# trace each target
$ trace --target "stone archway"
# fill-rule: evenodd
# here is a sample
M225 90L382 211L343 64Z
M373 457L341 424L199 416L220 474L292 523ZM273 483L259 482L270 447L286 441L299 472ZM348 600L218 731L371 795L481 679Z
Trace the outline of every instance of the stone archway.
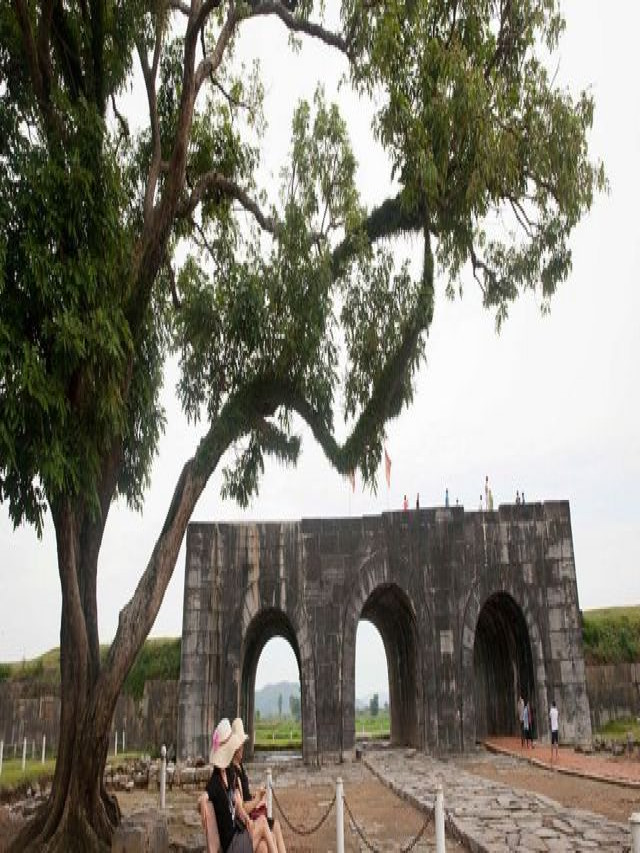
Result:
M388 666L391 742L396 745L407 745L422 749L423 743L422 721L425 698L422 677L422 647L417 615L411 599L402 587L390 578L389 567L385 553L377 552L361 566L357 583L345 612L343 634L342 675L341 679L342 713L341 745L343 754L355 747L355 654L357 626L361 619L371 622L377 629L382 639Z
M418 675L421 669L418 662L418 632L415 612L406 594L396 584L386 584L376 588L366 601L362 609L361 618L370 622L377 628L383 641L388 667L391 744L420 747L419 710L423 701L415 701L422 690Z
M479 613L476 626L473 653L473 669L475 712L475 734L477 740L492 735L512 735L520 732L515 709L520 695L536 706L536 686L531 644L525 616L515 600L504 591L492 595L486 600Z
M239 701L240 714L245 722L247 733L249 737L245 750L246 757L251 758L253 754L255 701L255 682L257 668L261 653L268 642L275 637L281 637L289 643L297 660L300 684L302 713L301 717L303 752L305 744L305 707L309 704L307 699L301 664L300 651L295 631L287 615L278 608L262 609L253 617L246 631L242 652L239 688L240 692Z

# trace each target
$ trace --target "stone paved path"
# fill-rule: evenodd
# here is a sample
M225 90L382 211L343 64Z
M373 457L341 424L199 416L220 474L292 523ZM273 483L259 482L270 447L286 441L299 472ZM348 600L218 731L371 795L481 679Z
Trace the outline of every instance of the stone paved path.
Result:
M541 851L558 852L598 850L602 853L629 853L631 846L630 831L627 827L586 811L569 809L540 794L523 792L498 783L483 780L463 771L453 762L441 762L419 753L414 754L399 750L366 751L363 760L376 775L398 793L423 808L433 809L437 783L443 785L447 829L466 844L475 853L509 853L513 851Z

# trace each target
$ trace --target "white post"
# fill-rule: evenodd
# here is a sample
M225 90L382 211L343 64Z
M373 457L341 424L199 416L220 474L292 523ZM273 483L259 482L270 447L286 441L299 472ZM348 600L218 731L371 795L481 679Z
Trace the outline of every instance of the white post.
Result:
M116 728L115 732L114 751L114 756L117 757L118 753L118 731Z
M632 844L631 849L632 853L640 853L640 811L632 814L629 820L631 827Z
M442 787L439 783L436 787L435 818L435 827L436 853L445 853L445 835L444 816L443 793Z
M43 734L42 743L42 764L45 764L46 750L46 736L47 735Z
M3 756L4 746L4 741L0 739L0 777L2 773Z
M272 778L272 772L271 768L267 768L267 814L268 818L273 818L273 813Z
M344 824L343 801L343 784L342 780L339 776L336 781L336 853L344 853Z
M125 753L126 751L126 733L124 728L123 727L122 734L122 752Z
M25 736L23 740L22 763L22 770L23 774L25 772L26 762L27 740Z
M161 761L160 784L160 808L164 811L166 803L166 756L167 750L164 744L161 749Z

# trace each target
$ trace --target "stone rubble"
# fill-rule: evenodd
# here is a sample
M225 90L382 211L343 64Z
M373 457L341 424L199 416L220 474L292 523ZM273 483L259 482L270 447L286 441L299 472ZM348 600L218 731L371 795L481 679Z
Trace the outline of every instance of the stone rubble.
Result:
M437 783L443 786L447 830L475 853L509 853L513 851L532 851L565 853L598 850L602 853L631 853L631 835L628 827L583 810L567 808L547 797L511 788L502 784L481 779L461 770L454 762L442 762L420 753L408 757L403 749L388 749L367 752L362 760L380 780L398 794L422 809L433 810L435 802L435 790Z

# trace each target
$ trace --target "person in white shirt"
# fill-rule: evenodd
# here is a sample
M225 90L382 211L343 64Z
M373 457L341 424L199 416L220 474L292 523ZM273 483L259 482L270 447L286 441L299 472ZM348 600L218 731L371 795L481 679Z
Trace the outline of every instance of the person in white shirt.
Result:
M558 758L558 711L555 701L552 701L552 706L549 712L551 731L551 761L553 764L554 748L555 746L555 751L556 761Z

